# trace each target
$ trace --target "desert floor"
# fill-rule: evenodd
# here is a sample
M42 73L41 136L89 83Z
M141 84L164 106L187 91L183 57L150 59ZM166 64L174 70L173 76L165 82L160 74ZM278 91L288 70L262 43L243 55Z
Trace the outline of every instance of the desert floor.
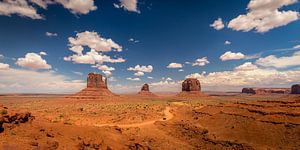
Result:
M33 117L28 122L15 124L13 123L3 123L4 130L0 134L0 149L118 149L176 149L180 150L191 149L300 149L300 95L233 95L213 96L193 98L164 95L157 97L141 97L133 95L122 95L101 100L80 100L68 99L61 96L25 95L8 95L0 97L0 107L2 115L13 112L30 112Z

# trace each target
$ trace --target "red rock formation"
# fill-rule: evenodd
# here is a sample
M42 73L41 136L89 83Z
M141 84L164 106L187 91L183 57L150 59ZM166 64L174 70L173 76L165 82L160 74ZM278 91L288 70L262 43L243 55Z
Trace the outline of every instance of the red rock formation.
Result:
M111 92L108 88L107 83L107 79L100 74L89 73L87 79L87 88L86 88L79 92L75 94L68 97L66 98L84 99L103 99L108 98L111 96L117 96Z
M150 93L149 85L148 84L144 84L141 89L141 90L138 94L138 95L143 96L157 96L151 92Z
M242 93L247 94L288 94L290 93L290 89L288 88L243 88L242 91Z
M291 88L291 94L300 94L300 84L295 84L297 85L293 85Z
M187 78L187 79L183 81L182 86L182 92L177 95L178 96L183 97L187 97L194 96L192 97L204 96L208 96L204 94L201 91L201 85L199 80L195 78Z

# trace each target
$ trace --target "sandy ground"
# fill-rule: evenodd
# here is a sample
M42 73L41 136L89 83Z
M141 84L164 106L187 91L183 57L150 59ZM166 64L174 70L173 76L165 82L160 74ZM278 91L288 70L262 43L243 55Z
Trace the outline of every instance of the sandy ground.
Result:
M110 98L102 100L77 100L56 96L24 96L12 95L12 96L0 96L0 104L8 108L6 111L19 112L27 111L32 113L33 119L25 123L13 124L3 123L4 130L0 134L0 149L66 149L176 149L181 150L190 149L300 149L300 96L296 95L229 95L201 97L196 98L182 97L177 97L170 95L161 95L158 97L140 97L132 95L122 95L117 98Z

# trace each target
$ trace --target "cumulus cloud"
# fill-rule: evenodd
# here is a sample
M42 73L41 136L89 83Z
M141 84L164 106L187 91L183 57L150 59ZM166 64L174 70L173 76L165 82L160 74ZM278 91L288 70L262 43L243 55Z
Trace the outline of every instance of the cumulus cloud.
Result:
M169 68L176 69L184 67L183 66L183 65L179 63L171 63L166 67Z
M86 46L99 52L108 52L114 50L120 52L122 51L122 47L116 43L111 39L108 39L101 37L101 35L96 32L84 31L86 32L77 33L75 38L73 37L69 37L69 42L70 50L71 50L79 54L81 54L84 46Z
M0 70L6 70L10 68L9 64L1 63L0 64Z
M153 71L153 66L151 65L146 66L140 65L136 65L135 67L131 67L127 68L127 70L132 71L142 72L146 72L149 73Z
M42 51L39 53L41 56L46 56L48 54L46 52Z
M207 74L201 73L203 74L197 73L191 74L185 77L193 77L199 79L202 87L206 90L233 91L240 91L244 87L289 87L293 84L299 82L300 78L300 70L286 71L280 71L273 69L265 69L257 67L256 70L253 64L247 63L237 67L233 71L212 72Z
M179 92L181 88L181 82L183 81L178 81L168 80L162 79L161 81L155 82L148 84L152 87L152 91L157 92Z
M138 78L126 78L127 80L134 81L140 81L142 79Z
M219 18L212 23L214 24L210 24L210 27L212 27L216 30L220 30L224 28L225 26L221 18Z
M240 52L235 53L230 51L225 52L222 56L221 54L220 58L222 61L233 60L237 60L244 59L246 56Z
M231 42L227 40L223 43L226 45L230 45L231 43Z
M136 0L120 0L120 4L114 4L114 7L117 8L123 8L125 10L132 12L140 13L140 12L137 7L138 1Z
M127 41L134 43L138 43L140 41L132 38L131 38Z
M41 55L34 53L27 53L24 58L18 58L16 62L16 65L26 68L33 69L50 69L52 68L51 65L47 64L46 60L44 60L41 56Z
M204 57L202 58L198 58L193 64L192 62L192 66L204 66L210 63L207 58L208 57Z
M149 79L153 79L154 78L150 76L146 77Z
M243 15L240 15L229 22L228 27L234 30L247 32L252 30L256 30L258 32L262 33L281 26L284 26L290 23L299 19L299 13L295 11L287 10L289 11L280 11L279 9L285 6L292 5L290 4L294 4L298 1L296 0L251 0L248 5L247 10L248 10L247 14Z
M235 68L235 70L240 71L249 71L258 69L259 68L255 65L251 63L253 62L247 62Z
M139 72L134 73L135 76L144 76L144 72L143 72L137 71Z
M106 65L98 64L95 65L91 67L96 68L100 70L107 76L111 76L112 75L112 71L116 70L115 69L114 67L110 67Z
M89 13L89 12L97 9L97 8L94 4L94 0L5 0L1 2L0 3L0 15L10 16L14 14L24 17L28 17L32 19L44 19L43 15L42 15L37 12L37 8L33 6L34 4L39 7L46 9L49 4L60 4L65 8L69 10L74 14L85 14Z
M296 66L300 66L300 51L297 51L291 56L276 57L275 55L271 55L263 58L258 59L256 62L256 64L257 64L264 67L268 67L283 68Z
M60 75L52 71L41 72L30 70L25 70L10 69L6 70L0 70L0 93L73 93L78 91L85 87L86 84L85 81L77 80L72 80L66 76ZM25 79L23 78L26 77Z
M64 58L65 61L72 61L73 63L80 64L89 64L93 65L92 67L100 69L105 74L110 77L114 68L103 65L103 63L121 63L126 61L126 60L120 57L121 58L113 58L107 55L103 54L103 53L115 50L118 52L122 52L122 47L116 43L111 39L102 38L97 32L92 32L86 31L84 32L78 33L77 32L76 37L69 37L69 50L75 53L73 55L65 57ZM85 53L86 54L83 53L84 47L86 47L90 49L90 50Z
M14 14L24 17L28 17L32 19L43 19L42 15L38 14L36 8L35 8L29 4L26 0L18 0L14 1L10 0L5 0L1 2L0 3L0 15L10 16Z
M49 37L54 37L59 35L56 33L46 32L45 35Z

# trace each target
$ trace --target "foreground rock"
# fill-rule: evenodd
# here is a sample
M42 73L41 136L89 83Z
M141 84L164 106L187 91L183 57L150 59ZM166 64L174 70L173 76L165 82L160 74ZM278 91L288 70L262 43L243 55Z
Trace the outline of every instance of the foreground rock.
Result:
M243 88L242 91L242 93L247 94L288 94L290 93L290 89L288 88Z
M189 96L207 96L201 92L201 85L199 80L195 78L187 78L182 84L182 92L177 95L180 96L184 96L182 97Z
M25 123L34 118L35 117L31 116L31 113L29 112L8 112L8 109L5 107L0 107L0 134L3 130L4 131L3 125L4 123L11 124L16 124Z
M144 84L141 89L141 90L138 94L138 95L143 96L157 96L151 92L150 93L149 85L148 84Z
M68 97L68 98L83 99L98 99L111 98L111 96L117 96L114 94L108 89L107 84L107 78L104 77L100 74L89 73L87 79L87 88L86 88L79 92L75 94Z
M295 84L297 85L293 85L291 88L291 94L300 94L300 84Z

